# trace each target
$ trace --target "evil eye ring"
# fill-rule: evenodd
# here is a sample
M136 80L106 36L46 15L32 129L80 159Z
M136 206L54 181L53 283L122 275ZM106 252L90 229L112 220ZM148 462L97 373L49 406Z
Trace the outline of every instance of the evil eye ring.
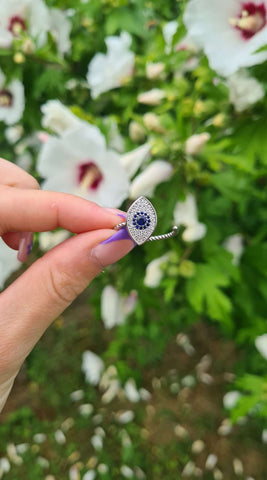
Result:
M173 227L172 231L166 234L155 236L151 236L155 229L157 224L157 215L155 210L151 202L145 197L141 196L131 205L127 212L126 221L118 224L114 227L116 231L118 229L126 227L129 235L134 242L138 245L141 245L147 241L154 241L174 237L178 231L178 227L176 226Z

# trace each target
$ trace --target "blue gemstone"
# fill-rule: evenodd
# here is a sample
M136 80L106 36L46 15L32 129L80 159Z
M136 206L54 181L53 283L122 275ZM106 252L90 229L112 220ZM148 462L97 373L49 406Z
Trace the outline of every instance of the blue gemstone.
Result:
M147 220L143 217L139 217L137 221L138 225L142 226L145 225L146 221Z

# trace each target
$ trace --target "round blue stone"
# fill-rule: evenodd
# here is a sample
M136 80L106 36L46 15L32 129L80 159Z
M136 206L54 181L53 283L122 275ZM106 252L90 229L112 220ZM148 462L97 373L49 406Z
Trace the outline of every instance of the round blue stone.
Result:
M145 225L146 221L147 220L143 217L139 217L137 221L138 225L142 226Z

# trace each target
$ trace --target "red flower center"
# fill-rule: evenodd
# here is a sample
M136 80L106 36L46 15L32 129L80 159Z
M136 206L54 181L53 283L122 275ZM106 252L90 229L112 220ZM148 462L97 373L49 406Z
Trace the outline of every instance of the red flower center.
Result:
M267 22L267 15L266 6L264 2L260 4L256 4L253 2L242 3L242 9L240 15L236 18L231 18L230 22L235 28L241 32L242 36L245 40L249 40L263 28L264 28Z
M27 29L25 21L22 17L18 16L14 16L10 18L8 29L14 36L19 36L23 31L27 31Z
M12 106L13 101L13 97L12 93L8 90L6 89L2 89L4 90L0 90L0 107L4 107L7 108Z
M100 170L96 164L92 161L87 161L87 162L80 164L78 168L78 180L79 184L83 189L88 190L88 189L92 190L96 190L99 186L104 177L103 176Z

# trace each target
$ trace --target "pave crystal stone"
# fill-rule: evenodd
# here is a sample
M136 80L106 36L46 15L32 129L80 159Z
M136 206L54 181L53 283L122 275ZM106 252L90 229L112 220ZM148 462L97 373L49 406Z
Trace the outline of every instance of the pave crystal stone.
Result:
M137 245L141 245L147 241L154 231L157 224L157 215L155 210L153 206L149 200L142 196L141 196L131 205L127 213L127 220L126 225L128 232L130 236Z

